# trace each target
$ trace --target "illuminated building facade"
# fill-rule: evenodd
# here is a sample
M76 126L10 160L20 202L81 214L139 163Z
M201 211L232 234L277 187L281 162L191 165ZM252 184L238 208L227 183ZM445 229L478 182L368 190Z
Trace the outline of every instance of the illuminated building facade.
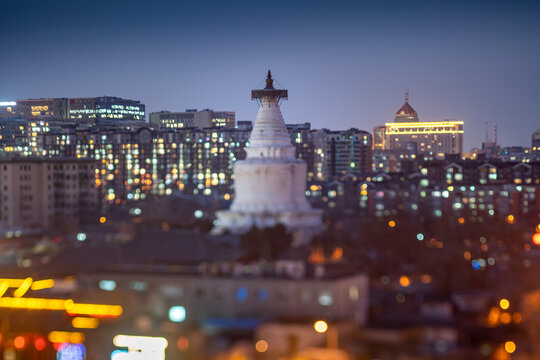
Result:
M43 143L43 134L48 133L51 129L61 125L67 124L62 121L58 122L51 118L32 118L26 119L10 118L8 119L0 119L0 154L25 156L36 155L42 155Z
M531 154L535 161L540 161L540 128L539 128L532 134L531 145Z
M31 99L6 102L0 102L0 118L24 117L51 116L62 118L68 118L68 98L50 98L48 99Z
M81 224L96 222L101 202L95 179L97 166L95 161L86 159L60 158L53 159L28 157L0 157L0 221L6 228L37 228L44 229L56 226L70 227L74 229Z
M198 111L195 109L189 109L184 112L174 112L164 111L152 113L149 114L150 123L157 128L167 129L190 128L202 128L200 129L219 127L230 129L235 128L235 112L225 111L215 111L208 109Z
M373 148L376 150L397 150L405 153L417 155L422 154L426 154L438 157L444 157L445 154L459 154L463 152L463 121L448 120L440 121L420 122L417 113L408 102L408 92L405 99L405 103L397 112L393 123L387 123L383 126L378 126L373 129L373 137L374 141Z
M233 161L246 158L244 148L248 143L251 127L247 126L242 129L211 128L205 129L189 128L152 130L147 128L117 129L99 126L87 129L55 128L39 137L42 148L38 147L37 151L17 151L20 155L44 154L51 157L64 156L95 159L99 161L98 181L101 185L107 202L143 199L150 194L167 195L175 191L193 195L201 194L228 200L234 198L233 183ZM289 136L296 150L296 157L305 161L307 165L307 181L322 181L328 177L325 154L327 147L326 130L310 130L310 124L288 125ZM27 145L26 130L20 137L20 141Z
M77 122L87 122L91 124L119 121L145 121L145 105L140 103L140 101L124 99L116 97L104 96L105 97L82 98L69 98L69 118L77 120Z
M446 160L420 161L414 166L399 172L386 173L382 171L375 172L367 176L357 177L346 175L334 181L322 183L308 190L310 200L314 203L323 206L345 206L358 210L366 216L380 217L402 215L430 218L463 217L466 221L481 222L485 220L505 218L509 214L518 214L535 218L540 204L540 163L507 162L493 159L489 160L458 160L452 161ZM351 204L350 199L356 199L356 205Z
M104 96L105 97L82 98L68 98L33 99L4 102L0 102L0 118L31 117L54 117L60 119L73 119L81 123L88 123L93 126L98 123L123 120L128 121L145 121L145 105L139 101L124 99L116 97Z
M212 127L221 127L229 129L231 129L235 128L235 112L229 111L213 111L212 123Z
M232 199L232 169L234 161L244 158L245 154L243 149L248 140L249 131L230 130L222 128L208 129L183 129L164 131L156 131L145 128L134 130L101 130L93 129L79 130L68 133L59 132L46 134L44 138L44 149L48 156L67 156L96 159L100 164L96 182L101 185L105 201L110 203L125 200L140 200L151 194L160 195L170 195L174 190L188 194L214 196L227 200Z

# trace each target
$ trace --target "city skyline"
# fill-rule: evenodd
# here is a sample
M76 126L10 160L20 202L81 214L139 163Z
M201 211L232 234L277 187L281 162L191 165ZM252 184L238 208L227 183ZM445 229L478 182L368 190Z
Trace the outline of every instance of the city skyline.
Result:
M540 98L540 1L382 0L217 1L31 0L6 4L0 30L3 35L0 78L0 360L293 360L434 359L537 360L540 353L540 120L535 106Z
M0 96L2 100L47 97L82 97L108 95L141 100L147 107L147 113L161 110L182 111L188 108L217 108L236 112L238 120L254 120L257 106L246 100L249 91L262 83L266 69L271 68L278 83L290 90L291 101L283 105L284 117L291 123L311 122L314 128L346 129L352 127L370 131L375 126L391 121L402 103L405 89L410 89L410 101L422 121L457 119L465 122L464 151L480 146L484 138L485 122L498 125L498 138L501 145L530 145L530 137L539 125L535 107L540 92L538 63L540 52L535 44L540 32L540 26L536 20L540 7L533 3L479 2L474 4L441 2L430 7L423 2L405 4L390 1L383 4L338 2L330 9L323 2L276 3L270 6L240 2L225 5L212 2L200 4L171 4L115 3L105 7L59 2L43 5L36 2L27 7L16 4L10 6L13 16L0 26L6 37L6 49L0 74L3 80ZM272 25L278 26L271 32L264 30Z

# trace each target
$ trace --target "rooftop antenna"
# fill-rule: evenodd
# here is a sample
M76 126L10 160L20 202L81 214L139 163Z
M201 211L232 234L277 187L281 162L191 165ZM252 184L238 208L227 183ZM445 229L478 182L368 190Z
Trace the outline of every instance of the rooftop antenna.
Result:
M488 122L483 123L485 124L485 143L487 144L489 141L489 133Z
M497 125L495 122L494 127L494 144L497 145Z
M405 94L405 103L408 103L409 97L409 89L406 89Z

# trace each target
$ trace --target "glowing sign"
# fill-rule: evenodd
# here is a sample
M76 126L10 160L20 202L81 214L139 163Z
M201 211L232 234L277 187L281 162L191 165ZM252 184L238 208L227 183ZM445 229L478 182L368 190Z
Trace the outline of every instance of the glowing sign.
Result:
M0 297L0 308L24 309L41 310L64 310L70 315L86 315L96 317L119 317L123 312L122 306L118 305L88 304L72 302L74 300L35 298Z
M8 288L19 288L14 292L15 297L22 297L29 289L34 290L40 290L50 288L54 286L54 279L48 279L35 281L31 278L21 279L7 279L3 278L5 279L0 279L0 296L2 296Z
M73 332L57 331L53 331L49 333L48 338L51 343L63 344L67 343L74 344L78 344L84 342L85 338L84 334L80 332Z
M165 350L169 344L165 338L161 337L132 336L130 335L118 335L113 338L114 345L118 347L127 347L128 351L122 350L115 350L111 355L111 360L156 360L165 360Z
M81 303L72 303L66 304L66 312L71 315L87 315L99 317L117 317L121 315L123 311L122 306L116 305L85 304Z
M100 323L99 319L95 318L77 317L76 317L72 319L72 325L74 328L87 329L94 329L98 327Z
M3 101L5 102L0 102L0 106L16 106L16 102L12 101Z

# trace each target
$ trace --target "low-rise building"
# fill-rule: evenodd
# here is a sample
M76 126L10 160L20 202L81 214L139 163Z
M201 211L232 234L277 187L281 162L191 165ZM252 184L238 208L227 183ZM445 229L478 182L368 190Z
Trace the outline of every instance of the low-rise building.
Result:
M0 158L0 221L5 228L34 228L45 229L53 227L75 227L81 224L96 222L101 203L95 180L97 165L95 161L90 159L58 158L52 159L28 157L13 157L9 158Z

